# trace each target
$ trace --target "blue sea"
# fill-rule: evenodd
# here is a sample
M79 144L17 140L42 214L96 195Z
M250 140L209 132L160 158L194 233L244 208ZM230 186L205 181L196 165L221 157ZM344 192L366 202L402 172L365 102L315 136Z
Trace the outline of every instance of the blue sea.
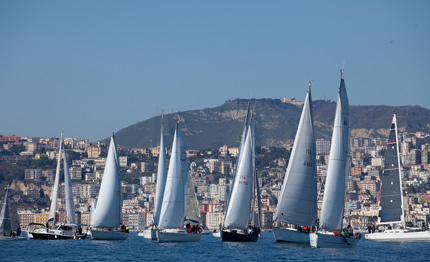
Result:
M0 261L81 261L168 261L172 262L183 261L316 261L430 261L430 242L405 242L401 243L373 242L361 239L355 249L317 249L284 243L276 243L272 233L264 232L257 243L235 243L221 242L219 238L215 238L210 235L203 235L200 242L184 243L162 243L146 240L138 236L136 232L132 232L126 241L93 241L89 239L83 240L58 240L54 241L42 240L10 241L0 241Z

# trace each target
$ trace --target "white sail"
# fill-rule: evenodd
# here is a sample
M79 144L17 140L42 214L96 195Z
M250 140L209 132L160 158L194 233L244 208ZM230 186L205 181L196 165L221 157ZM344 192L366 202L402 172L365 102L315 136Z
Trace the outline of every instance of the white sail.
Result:
M340 84L333 131L328 167L320 220L320 228L329 231L340 231L342 228L342 224L344 213L344 209L346 194L346 188L347 178L349 174L349 105L345 83L341 75Z
M185 213L184 192L184 180L182 171L183 167L181 160L181 148L180 148L178 135L179 131L178 124L176 126L174 138L173 142L172 147L171 157L168 170L166 182L159 224L160 228L180 228L183 226L183 222Z
M94 214L92 224L93 227L108 228L116 228L120 226L121 222L121 194L120 171L118 163L118 157L116 149L116 143L113 135L112 134L106 164L98 197L97 205Z
M252 138L252 129L248 128L245 141L243 145L242 152L240 152L240 157L238 161L236 173L236 177L234 180L233 190L225 217L224 223L224 227L231 229L245 229L249 227L250 217L251 203L253 199L254 170L253 169L252 151L253 147Z
M90 225L94 224L93 223L93 219L95 208L94 201L91 202L90 213Z
M159 225L159 223L161 208L163 200L164 192L166 181L167 174L166 157L163 132L164 130L163 117L162 115L161 125L160 144L159 159L158 163L157 180L156 191L155 204L153 220L153 224L155 225Z
M66 212L68 220L68 223L76 224L75 214L75 210L73 196L72 188L69 170L67 160L66 154L65 150L63 150L63 154L64 156L63 160L64 164L64 170L65 190L65 194Z
M246 119L241 138L241 141L239 147L239 155L238 153L237 159L239 162L241 152L242 152L244 145L247 133L248 133L249 126L251 121L250 104L249 102L248 102ZM234 186L231 190L229 197L228 198L226 211L228 208L232 194L233 194ZM236 168L233 175L233 185L235 184L237 169L238 164L236 162ZM255 140L254 138L252 139L253 143L253 149ZM255 162L253 166L254 168L255 166ZM253 157L253 162L254 160L254 155ZM255 151L254 149L253 153Z
M317 213L317 181L316 158L316 149L313 125L311 93L309 88L305 101L297 131L292 151L286 172L278 204L275 215L275 221L285 222L286 223L305 226L312 226L316 225Z
M56 170L54 186L51 197L51 201L50 212L48 220L48 222L53 221L51 222L55 223L55 217L57 200L59 183L61 160L62 155L63 137L63 132L61 132L60 144L58 153L57 166Z

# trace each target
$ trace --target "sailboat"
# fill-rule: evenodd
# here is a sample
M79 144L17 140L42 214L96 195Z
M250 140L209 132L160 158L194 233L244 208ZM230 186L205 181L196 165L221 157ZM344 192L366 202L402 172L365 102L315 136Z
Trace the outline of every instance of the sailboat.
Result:
M254 202L255 194L255 190L257 185L256 180L255 164L254 160L255 156L255 145L253 121L248 104L248 111L244 129L243 132L235 175L233 183L233 188L226 212L222 230L221 231L221 241L244 242L256 242L259 238L260 229L255 227L251 223L251 217L254 217L252 202ZM259 206L261 204L257 201Z
M0 241L7 240L25 240L27 237L20 237L21 231L15 202L13 200L13 196L9 187L7 186L5 194L0 207Z
M96 207L93 214L91 224L91 236L92 240L126 240L129 234L128 231L124 225L121 225L122 201L121 192L122 194L121 185L120 170L119 166L117 150L114 134L112 134L106 162Z
M160 213L159 228L157 232L157 242L192 242L199 241L201 237L200 232L193 232L187 231L184 227L184 223L190 207L190 189L194 190L194 186L189 178L188 165L184 146L181 134L179 128L179 122L176 125L171 155L162 204Z
M346 248L355 247L358 241L357 238L347 236L342 234L346 192L346 187L348 179L350 163L349 155L350 151L350 145L349 140L350 134L349 111L349 104L346 89L345 82L342 77L343 69L340 74L340 81L336 111L335 116L327 174L320 219L319 224L318 232L314 233L310 233L310 243L311 247L320 248Z
M81 227L76 224L74 203L73 198L72 188L69 171L66 154L64 149L63 132L61 134L59 152L57 162L57 166L52 197L49 217L47 222L44 228L40 228L34 229L31 223L28 233L30 238L37 239L86 239L86 233L82 233ZM60 174L61 156L63 156L65 192L66 214L66 223L63 224L59 223L55 223L55 217L57 200ZM53 226L49 229L49 223L51 222Z
M289 242L309 244L309 235L312 227L316 226L317 214L317 183L316 160L316 147L313 126L312 104L310 87L312 83L309 83L308 90L301 116L288 166L286 172L281 192L274 219L276 224L287 224L284 226L276 226L272 227L273 233L277 242Z
M383 232L373 233L365 235L365 239L369 240L388 241L430 241L430 230L418 230L405 227L404 211L403 206L403 198L401 174L401 167L399 155L399 151L396 116L394 113L391 125L387 146L385 152L385 159L381 185L380 206L378 221L378 225L391 225L399 223L402 223L402 229L387 229Z
M155 202L153 221L152 225L141 232L138 233L139 236L143 236L146 239L157 240L156 232L159 224L162 203L163 203L164 190L166 182L167 173L166 156L164 144L164 135L163 137L164 125L163 121L165 116L162 113L161 122L160 147L158 164L157 179Z

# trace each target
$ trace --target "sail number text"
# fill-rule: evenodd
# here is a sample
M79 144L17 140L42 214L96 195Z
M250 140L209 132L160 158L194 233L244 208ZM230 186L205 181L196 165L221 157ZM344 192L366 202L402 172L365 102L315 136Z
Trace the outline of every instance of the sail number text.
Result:
M239 184L241 184L248 185L248 182L246 180L246 176L239 176Z

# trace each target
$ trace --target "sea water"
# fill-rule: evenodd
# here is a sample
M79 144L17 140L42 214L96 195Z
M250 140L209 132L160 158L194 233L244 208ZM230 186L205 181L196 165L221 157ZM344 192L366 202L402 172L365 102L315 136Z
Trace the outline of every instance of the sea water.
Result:
M126 241L93 241L89 239L81 240L35 240L13 241L0 241L0 261L81 261L167 261L171 262L182 261L299 261L376 261L380 262L387 261L430 261L430 242L380 242L361 239L354 249L318 249L286 243L276 243L272 233L264 232L258 242L250 243L243 243L221 242L220 238L216 238L211 235L202 235L200 242L180 243L159 243L145 239L132 232Z

